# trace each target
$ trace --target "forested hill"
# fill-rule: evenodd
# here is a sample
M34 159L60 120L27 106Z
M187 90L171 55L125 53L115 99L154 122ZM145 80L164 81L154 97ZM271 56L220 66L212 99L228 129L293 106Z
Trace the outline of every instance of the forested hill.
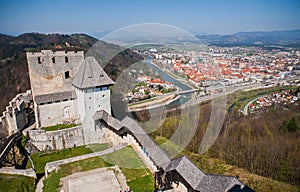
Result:
M18 56L23 56L26 51L34 51L49 48L57 50L82 50L87 51L92 45L98 41L98 40L94 38L84 34L63 35L57 34L48 34L30 33L26 33L16 37L0 34L0 59L4 59L11 58Z
M112 65L109 66L105 69L114 80L119 72L117 72L142 59L140 55L129 50L124 50L119 46L106 43L99 41L96 39L85 34L74 34L70 35L56 34L25 33L16 37L2 34L0 34L0 96L0 112L4 111L10 100L17 94L30 89L30 86L25 52L30 51L39 51L45 49L50 49L55 51L62 50L82 50L86 53L94 43L101 44L101 48L109 50L115 53L119 52L120 50L123 51L111 60Z
M300 48L300 29L293 30L272 31L264 32L260 31L254 32L241 32L233 34L227 35L218 35L214 34L206 35L197 35L196 37L201 41L209 45L222 46L260 46L268 48L277 47L291 47Z

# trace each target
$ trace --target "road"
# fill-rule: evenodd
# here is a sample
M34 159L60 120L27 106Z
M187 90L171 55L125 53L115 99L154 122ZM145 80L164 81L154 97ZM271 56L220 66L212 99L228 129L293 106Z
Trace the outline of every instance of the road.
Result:
M216 89L222 89L226 88L226 91L221 93L208 95L201 97L195 97L193 98L188 102L183 105L182 106L182 107L186 107L187 105L191 105L198 104L202 102L206 101L219 97L226 95L231 94L237 91L243 90L254 89L267 88L263 85L259 84L250 84L252 85L248 85L242 86L230 87L222 86L224 87L219 87Z
M244 115L248 115L248 109L249 105L255 101L256 100L258 99L256 98L248 102L245 106L243 110L244 112L243 111Z

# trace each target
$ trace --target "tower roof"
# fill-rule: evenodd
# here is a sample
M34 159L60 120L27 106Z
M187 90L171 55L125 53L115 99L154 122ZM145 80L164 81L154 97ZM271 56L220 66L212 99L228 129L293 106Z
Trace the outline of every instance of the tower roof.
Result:
M99 64L94 57L86 57L82 63L81 64L72 82L73 85L78 88L87 88L99 86L109 85L113 85L114 81L110 79L110 78L105 72Z

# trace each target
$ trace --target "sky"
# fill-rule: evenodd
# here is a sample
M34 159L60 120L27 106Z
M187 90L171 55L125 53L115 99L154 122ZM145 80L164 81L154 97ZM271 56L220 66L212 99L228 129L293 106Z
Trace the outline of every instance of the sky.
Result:
M116 30L120 28L136 24L147 23L161 23L175 26L183 29L193 34L230 34L243 31L267 31L293 29L300 29L300 0L41 0L0 0L0 33L14 35L18 35L27 32L54 33L81 33L94 34L97 32L108 32Z

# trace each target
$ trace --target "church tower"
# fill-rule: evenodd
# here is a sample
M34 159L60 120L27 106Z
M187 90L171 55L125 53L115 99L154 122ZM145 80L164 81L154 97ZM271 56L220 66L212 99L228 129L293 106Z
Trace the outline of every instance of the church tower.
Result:
M73 86L75 87L75 91L77 96L77 108L78 114L84 128L84 131L89 134L95 131L95 127L93 117L96 111L101 110L105 110L109 114L111 114L110 93L110 86L114 84L114 83L105 72L101 67L94 57L86 57L80 66L72 82Z

